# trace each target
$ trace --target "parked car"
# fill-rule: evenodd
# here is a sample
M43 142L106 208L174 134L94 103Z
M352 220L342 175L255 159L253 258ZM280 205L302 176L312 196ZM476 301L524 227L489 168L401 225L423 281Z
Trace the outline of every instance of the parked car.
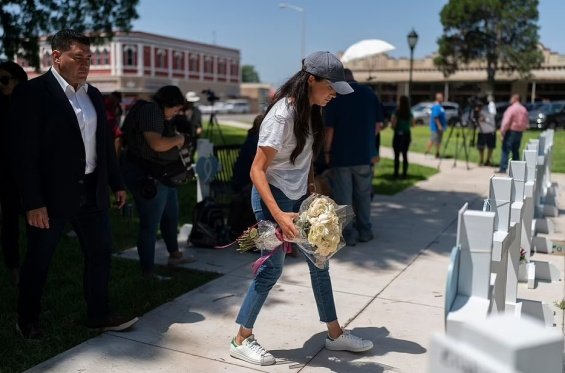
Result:
M203 114L209 114L213 112L219 114L223 114L228 113L228 107L225 102L220 101L216 101L213 105L207 104L209 105L200 105L198 106L200 110Z
M547 103L540 106L533 110L529 111L529 127L533 129L559 128L560 127L565 128L565 102L556 101L558 102Z
M423 102L413 106L411 109L415 124L423 125L424 124L429 124L430 121L431 109L435 102ZM460 122L459 108L459 104L452 102L443 102L442 107L444 108L448 125L451 125Z
M528 103L525 103L524 105L528 111L531 111L539 109L542 106L548 103L546 102L532 102Z
M250 108L249 101L244 99L231 99L226 101L226 109L228 113L235 113L239 114L248 113L250 112Z

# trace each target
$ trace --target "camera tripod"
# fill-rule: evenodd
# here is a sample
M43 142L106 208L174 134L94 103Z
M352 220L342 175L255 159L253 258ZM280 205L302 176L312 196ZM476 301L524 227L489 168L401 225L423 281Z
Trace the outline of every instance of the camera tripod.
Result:
M217 116L216 118L216 113L213 111L211 111L206 130L205 135L210 141L212 141L214 130L215 129L216 129L218 133L221 140L222 144L225 144L225 140L223 136L222 130L218 123Z
M438 165L438 169L439 169L443 158L445 158L446 153L451 137L455 131L455 143L454 162L452 167L456 167L458 155L462 147L465 155L466 169L469 170L469 166L468 162L469 160L469 153L466 133L465 128L462 127L460 123L454 123L449 126L449 132L443 148L443 153L439 161Z

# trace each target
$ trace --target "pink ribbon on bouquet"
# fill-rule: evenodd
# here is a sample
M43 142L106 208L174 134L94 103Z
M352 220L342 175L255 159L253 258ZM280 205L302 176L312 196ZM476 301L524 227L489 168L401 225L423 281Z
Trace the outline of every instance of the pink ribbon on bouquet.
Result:
M275 232L275 235L279 241L281 241L282 245L271 251L266 255L261 257L255 261L252 265L252 271L255 276L260 268L270 257L274 255L275 251L280 249L281 247L285 254L292 252L292 246L290 242L285 241L283 237L282 232L278 227Z

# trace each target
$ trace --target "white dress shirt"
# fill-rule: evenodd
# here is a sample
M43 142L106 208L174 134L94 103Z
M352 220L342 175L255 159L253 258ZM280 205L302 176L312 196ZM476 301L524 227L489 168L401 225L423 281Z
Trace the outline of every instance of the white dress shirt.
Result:
M74 111L78 121L81 134L85 149L86 157L86 163L85 174L90 174L96 169L96 141L97 115L96 111L87 93L88 87L87 83L81 84L76 91L72 85L70 85L52 66L51 71L59 83L67 97Z

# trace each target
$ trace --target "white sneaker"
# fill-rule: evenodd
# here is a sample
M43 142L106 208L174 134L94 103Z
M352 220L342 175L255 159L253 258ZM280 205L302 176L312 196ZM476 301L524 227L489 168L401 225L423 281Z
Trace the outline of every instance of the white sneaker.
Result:
M273 355L271 354L259 344L252 334L244 340L241 345L237 345L235 341L235 336L232 340L230 346L230 354L232 357L246 361L246 362L258 365L273 365L276 361Z
M327 336L325 340L325 345L326 349L330 350L339 351L361 352L369 350L373 347L373 343L369 340L365 340L352 334L348 331L344 330L342 334L336 339L332 340Z

